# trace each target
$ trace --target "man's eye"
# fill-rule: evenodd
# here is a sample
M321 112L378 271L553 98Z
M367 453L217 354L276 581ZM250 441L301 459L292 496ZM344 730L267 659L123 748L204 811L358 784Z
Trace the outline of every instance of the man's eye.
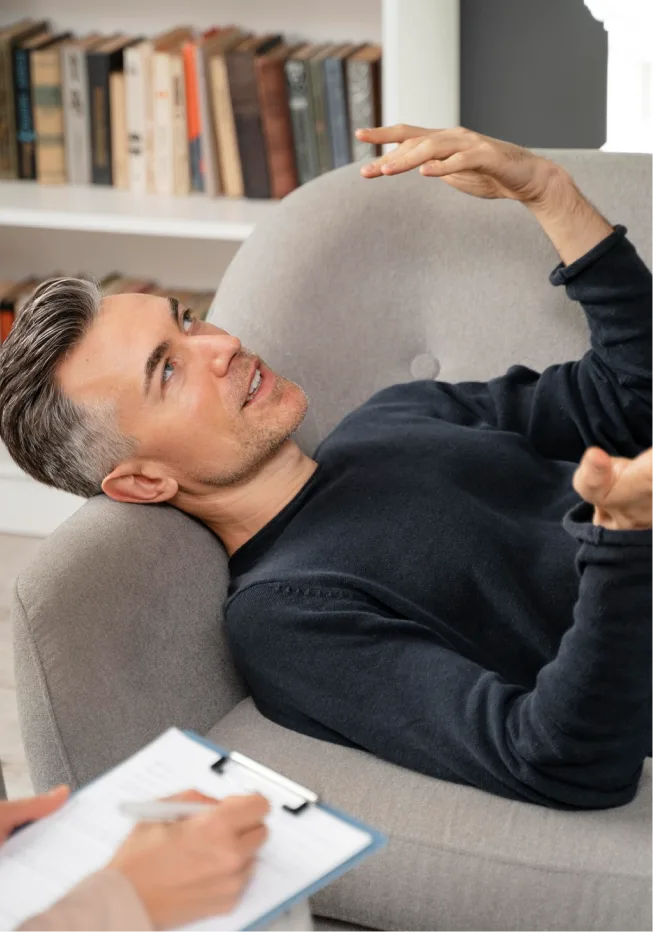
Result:
M185 333L189 331L194 321L194 318L192 314L189 310L186 310L183 315L182 320L182 327Z
M174 367L171 362L167 361L164 364L162 374L162 383L164 384L168 382L172 375L174 371Z

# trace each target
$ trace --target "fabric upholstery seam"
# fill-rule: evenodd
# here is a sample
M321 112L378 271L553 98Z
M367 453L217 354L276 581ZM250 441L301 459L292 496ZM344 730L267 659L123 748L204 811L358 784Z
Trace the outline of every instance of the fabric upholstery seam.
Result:
M52 699L40 654L36 645L31 626L31 619L20 594L18 579L15 586L15 595L26 620L26 629L28 645L28 649L35 661L41 688L46 700L47 716L54 731L56 745L59 752L64 769L72 785L76 785L76 779L65 750L57 720L53 706Z

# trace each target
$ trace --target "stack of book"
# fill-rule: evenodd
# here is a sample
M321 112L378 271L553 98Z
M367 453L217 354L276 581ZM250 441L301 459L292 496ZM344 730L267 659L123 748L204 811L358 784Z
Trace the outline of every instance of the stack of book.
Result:
M358 141L355 129L380 124L380 49L379 45L288 43L280 34L252 35L234 26L210 29L199 36L191 27L180 26L153 38L92 34L78 39L68 32L54 33L47 22L23 21L0 31L0 178L34 179L47 184L69 183L110 185L140 193L183 196L192 192L236 197L279 198L328 170L377 154L376 147Z
M129 293L145 293L169 298L176 297L182 306L191 310L197 319L204 320L208 313L215 291L201 291L161 286L151 280L113 273L98 282L104 296ZM44 276L33 276L17 281L6 280L0 282L0 344L6 339L14 323L31 295L39 284L53 278L61 277L61 271ZM78 277L87 277L82 273Z

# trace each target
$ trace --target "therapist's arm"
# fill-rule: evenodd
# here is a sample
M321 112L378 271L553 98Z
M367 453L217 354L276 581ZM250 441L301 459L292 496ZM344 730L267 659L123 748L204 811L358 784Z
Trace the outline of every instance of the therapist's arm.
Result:
M85 929L138 932L155 929L142 903L131 884L120 872L112 870L102 870L85 879L60 901L44 912L29 919L19 926L19 930L41 930L47 932L54 930L65 930L69 932L81 932Z
M30 918L18 928L22 930L121 930L168 929L210 916L229 912L235 907L255 867L257 854L268 835L264 820L269 810L268 800L257 794L227 797L220 802L191 790L170 799L206 803L206 812L174 823L144 823L137 825L104 869L84 880L60 901L42 914Z

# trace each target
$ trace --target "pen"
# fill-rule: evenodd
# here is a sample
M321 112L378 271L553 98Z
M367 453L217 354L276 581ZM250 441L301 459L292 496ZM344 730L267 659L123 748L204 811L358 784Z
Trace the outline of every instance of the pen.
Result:
M147 802L124 802L119 805L119 809L122 814L138 821L174 821L205 812L212 805L207 803L153 801ZM216 799L216 803L220 801Z

